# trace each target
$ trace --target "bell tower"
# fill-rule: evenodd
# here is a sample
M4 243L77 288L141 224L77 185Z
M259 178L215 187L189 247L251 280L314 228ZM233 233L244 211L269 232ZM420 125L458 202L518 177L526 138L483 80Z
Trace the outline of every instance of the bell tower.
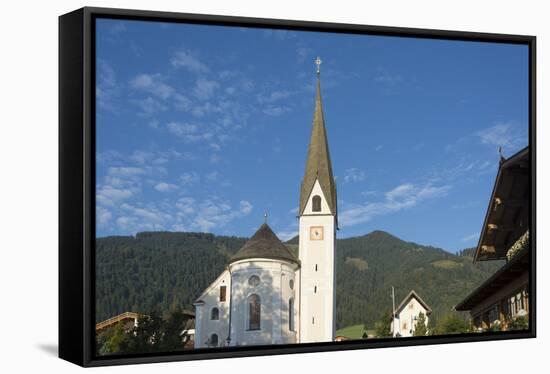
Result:
M337 220L337 203L336 186L333 175L322 106L320 82L320 67L321 61L318 56L315 62L317 66L317 83L313 123L304 176L301 185L299 211L299 258L301 263L300 272L300 312L299 343L330 341L334 341L335 327L335 259Z

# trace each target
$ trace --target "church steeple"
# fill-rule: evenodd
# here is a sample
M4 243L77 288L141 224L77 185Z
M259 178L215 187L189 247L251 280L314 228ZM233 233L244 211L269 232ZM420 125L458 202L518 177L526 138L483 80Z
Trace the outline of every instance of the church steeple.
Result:
M337 213L336 185L334 180L326 132L321 98L320 77L320 65L321 61L319 56L316 61L317 67L317 83L313 126L309 145L305 171L301 186L299 215L303 214L316 180L318 180L321 188L331 212L335 217Z

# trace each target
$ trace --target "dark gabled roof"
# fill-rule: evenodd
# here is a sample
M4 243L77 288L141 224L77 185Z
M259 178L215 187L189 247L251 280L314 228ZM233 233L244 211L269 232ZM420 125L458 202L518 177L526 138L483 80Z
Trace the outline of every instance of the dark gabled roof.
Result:
M230 261L233 262L246 259L255 258L263 258L281 260L298 263L298 260L284 244L279 239L267 224L264 222L256 232L235 255L231 257Z
M506 258L506 254L511 245L524 233L528 226L529 198L531 185L530 178L530 162L529 147L526 147L507 159L501 158L499 168L487 210L473 261L501 260Z
M427 315L431 314L432 310L431 309L423 299L413 290L412 289L409 293L402 301L396 309L396 314L398 315L401 310L407 305L410 299L414 297L426 310Z
M332 214L337 215L336 185L334 180L325 126L320 89L320 81L318 79L312 132L309 145L305 171L301 187L299 212L300 216L304 211L308 200L316 180L318 180L325 198L327 202Z

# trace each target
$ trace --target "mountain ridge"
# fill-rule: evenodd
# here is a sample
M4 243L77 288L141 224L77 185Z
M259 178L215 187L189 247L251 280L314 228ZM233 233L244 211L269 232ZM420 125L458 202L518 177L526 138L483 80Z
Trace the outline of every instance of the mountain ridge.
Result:
M248 238L196 232L141 232L133 236L109 236L96 239L96 322L126 311L146 313L154 309L163 313L176 307L190 309L195 298L215 279L228 263L231 256L243 246ZM493 264L472 264L471 257L446 251L442 249L404 241L386 231L376 230L365 235L337 240L336 260L337 328L363 323L371 328L383 313L391 309L391 285L396 288L396 303L414 288L432 308L434 320L449 312L453 306L493 273L501 265ZM285 242L297 252L297 236ZM459 252L469 253L468 249Z

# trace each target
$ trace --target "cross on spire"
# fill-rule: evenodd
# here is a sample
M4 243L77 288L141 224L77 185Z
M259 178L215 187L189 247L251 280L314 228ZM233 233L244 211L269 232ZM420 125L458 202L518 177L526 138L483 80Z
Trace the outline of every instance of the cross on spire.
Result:
M264 223L268 224L267 223L267 219L268 217L267 210L264 214Z
M318 56L315 61L315 63L317 66L317 75L320 75L320 66L322 62L322 61L319 56Z

